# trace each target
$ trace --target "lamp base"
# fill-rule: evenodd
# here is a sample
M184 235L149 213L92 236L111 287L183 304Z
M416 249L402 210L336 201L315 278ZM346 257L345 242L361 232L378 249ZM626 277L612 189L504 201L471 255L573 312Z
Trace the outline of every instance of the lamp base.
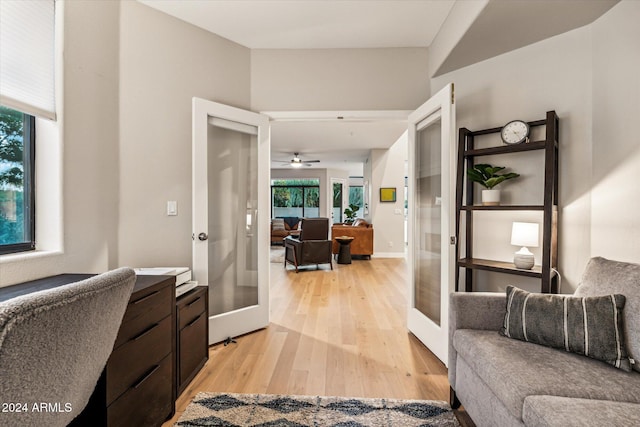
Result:
M514 263L515 267L519 269L530 270L534 265L534 255L530 253L531 254L524 254L517 252L514 255Z

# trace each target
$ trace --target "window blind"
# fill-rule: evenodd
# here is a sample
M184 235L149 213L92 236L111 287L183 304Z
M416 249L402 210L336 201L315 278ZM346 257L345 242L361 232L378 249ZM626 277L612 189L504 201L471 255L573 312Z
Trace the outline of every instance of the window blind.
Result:
M54 0L0 0L0 104L32 115L55 120L54 60L55 56L54 29L54 15L55 7Z

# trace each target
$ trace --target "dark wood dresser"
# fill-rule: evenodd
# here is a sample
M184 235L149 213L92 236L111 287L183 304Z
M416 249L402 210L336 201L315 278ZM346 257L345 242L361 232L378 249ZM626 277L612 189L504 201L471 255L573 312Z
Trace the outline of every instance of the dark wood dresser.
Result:
M106 426L147 426L158 425L175 413L175 343L176 337L175 320L175 276L138 276L135 287L128 305L111 355L105 369L105 384L106 398L99 407L106 407Z
M138 276L111 355L86 408L70 425L75 426L158 426L174 414L176 395L176 346L176 315L175 276ZM88 278L93 275L65 274L7 287L0 289L0 302L20 295L63 285Z
M176 389L176 396L180 395L204 365L208 359L208 286L199 286L194 289L180 296L177 301L177 338L176 349L177 363L176 374L177 380Z

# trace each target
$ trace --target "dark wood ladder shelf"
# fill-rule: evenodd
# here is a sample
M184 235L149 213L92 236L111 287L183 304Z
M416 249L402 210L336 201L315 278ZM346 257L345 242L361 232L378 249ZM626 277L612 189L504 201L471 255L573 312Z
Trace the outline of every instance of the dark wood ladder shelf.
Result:
M491 155L513 153L546 149L547 141L533 141L516 145L509 145L475 149L468 149L464 151L464 157L474 157Z
M540 211L544 210L544 205L508 205L492 206L476 205L471 206L462 206L460 210L467 211L474 211L478 210L491 211Z
M548 111L545 119L527 122L530 127L545 126L545 139L513 145L503 145L484 148L475 148L473 137L500 133L503 128L499 127L474 131L464 128L459 129L456 199L456 251L457 257L456 282L456 290L473 291L473 270L482 270L535 278L540 280L542 293L557 293L557 252L558 200L558 142L559 120L555 111ZM476 157L494 155L529 152L535 150L544 150L543 170L544 174L543 204L484 206L474 204L474 183L466 177L466 170L474 166ZM473 258L473 218L476 211L496 212L501 211L542 211L542 254L541 265L534 266L532 270L517 269L512 263ZM460 283L463 277L465 282Z
M458 263L460 267L489 271L512 274L529 277L542 278L541 265L536 265L530 270L517 269L513 263L489 260L475 258L471 259L463 258L465 259L460 259Z

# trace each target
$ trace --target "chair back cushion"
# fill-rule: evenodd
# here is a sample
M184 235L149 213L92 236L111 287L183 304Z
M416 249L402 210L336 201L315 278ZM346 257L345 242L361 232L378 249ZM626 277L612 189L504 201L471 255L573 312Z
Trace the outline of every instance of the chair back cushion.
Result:
M285 227L286 230L296 230L300 221L300 217L282 217Z
M329 228L329 218L302 218L301 225L300 240L328 240Z
M627 341L627 349L631 358L637 362L631 367L636 371L640 371L640 264L614 261L599 257L595 257L590 260L584 272L580 286L575 291L575 296L598 296L612 294L621 294L625 296L626 302L623 316L624 320L624 331Z
M369 224L365 219L361 218L357 218L352 225L352 226L357 227L369 227Z
M134 271L128 268L122 268L78 282L13 298L0 303L0 395L4 402L26 402L30 405L39 402L61 402L61 412L34 412L30 406L27 413L0 413L0 425L5 426L66 426L84 409L111 353L122 319L136 279Z
M272 218L271 229L274 231L284 231L285 229L285 224L284 219L280 218L274 218L273 220Z

